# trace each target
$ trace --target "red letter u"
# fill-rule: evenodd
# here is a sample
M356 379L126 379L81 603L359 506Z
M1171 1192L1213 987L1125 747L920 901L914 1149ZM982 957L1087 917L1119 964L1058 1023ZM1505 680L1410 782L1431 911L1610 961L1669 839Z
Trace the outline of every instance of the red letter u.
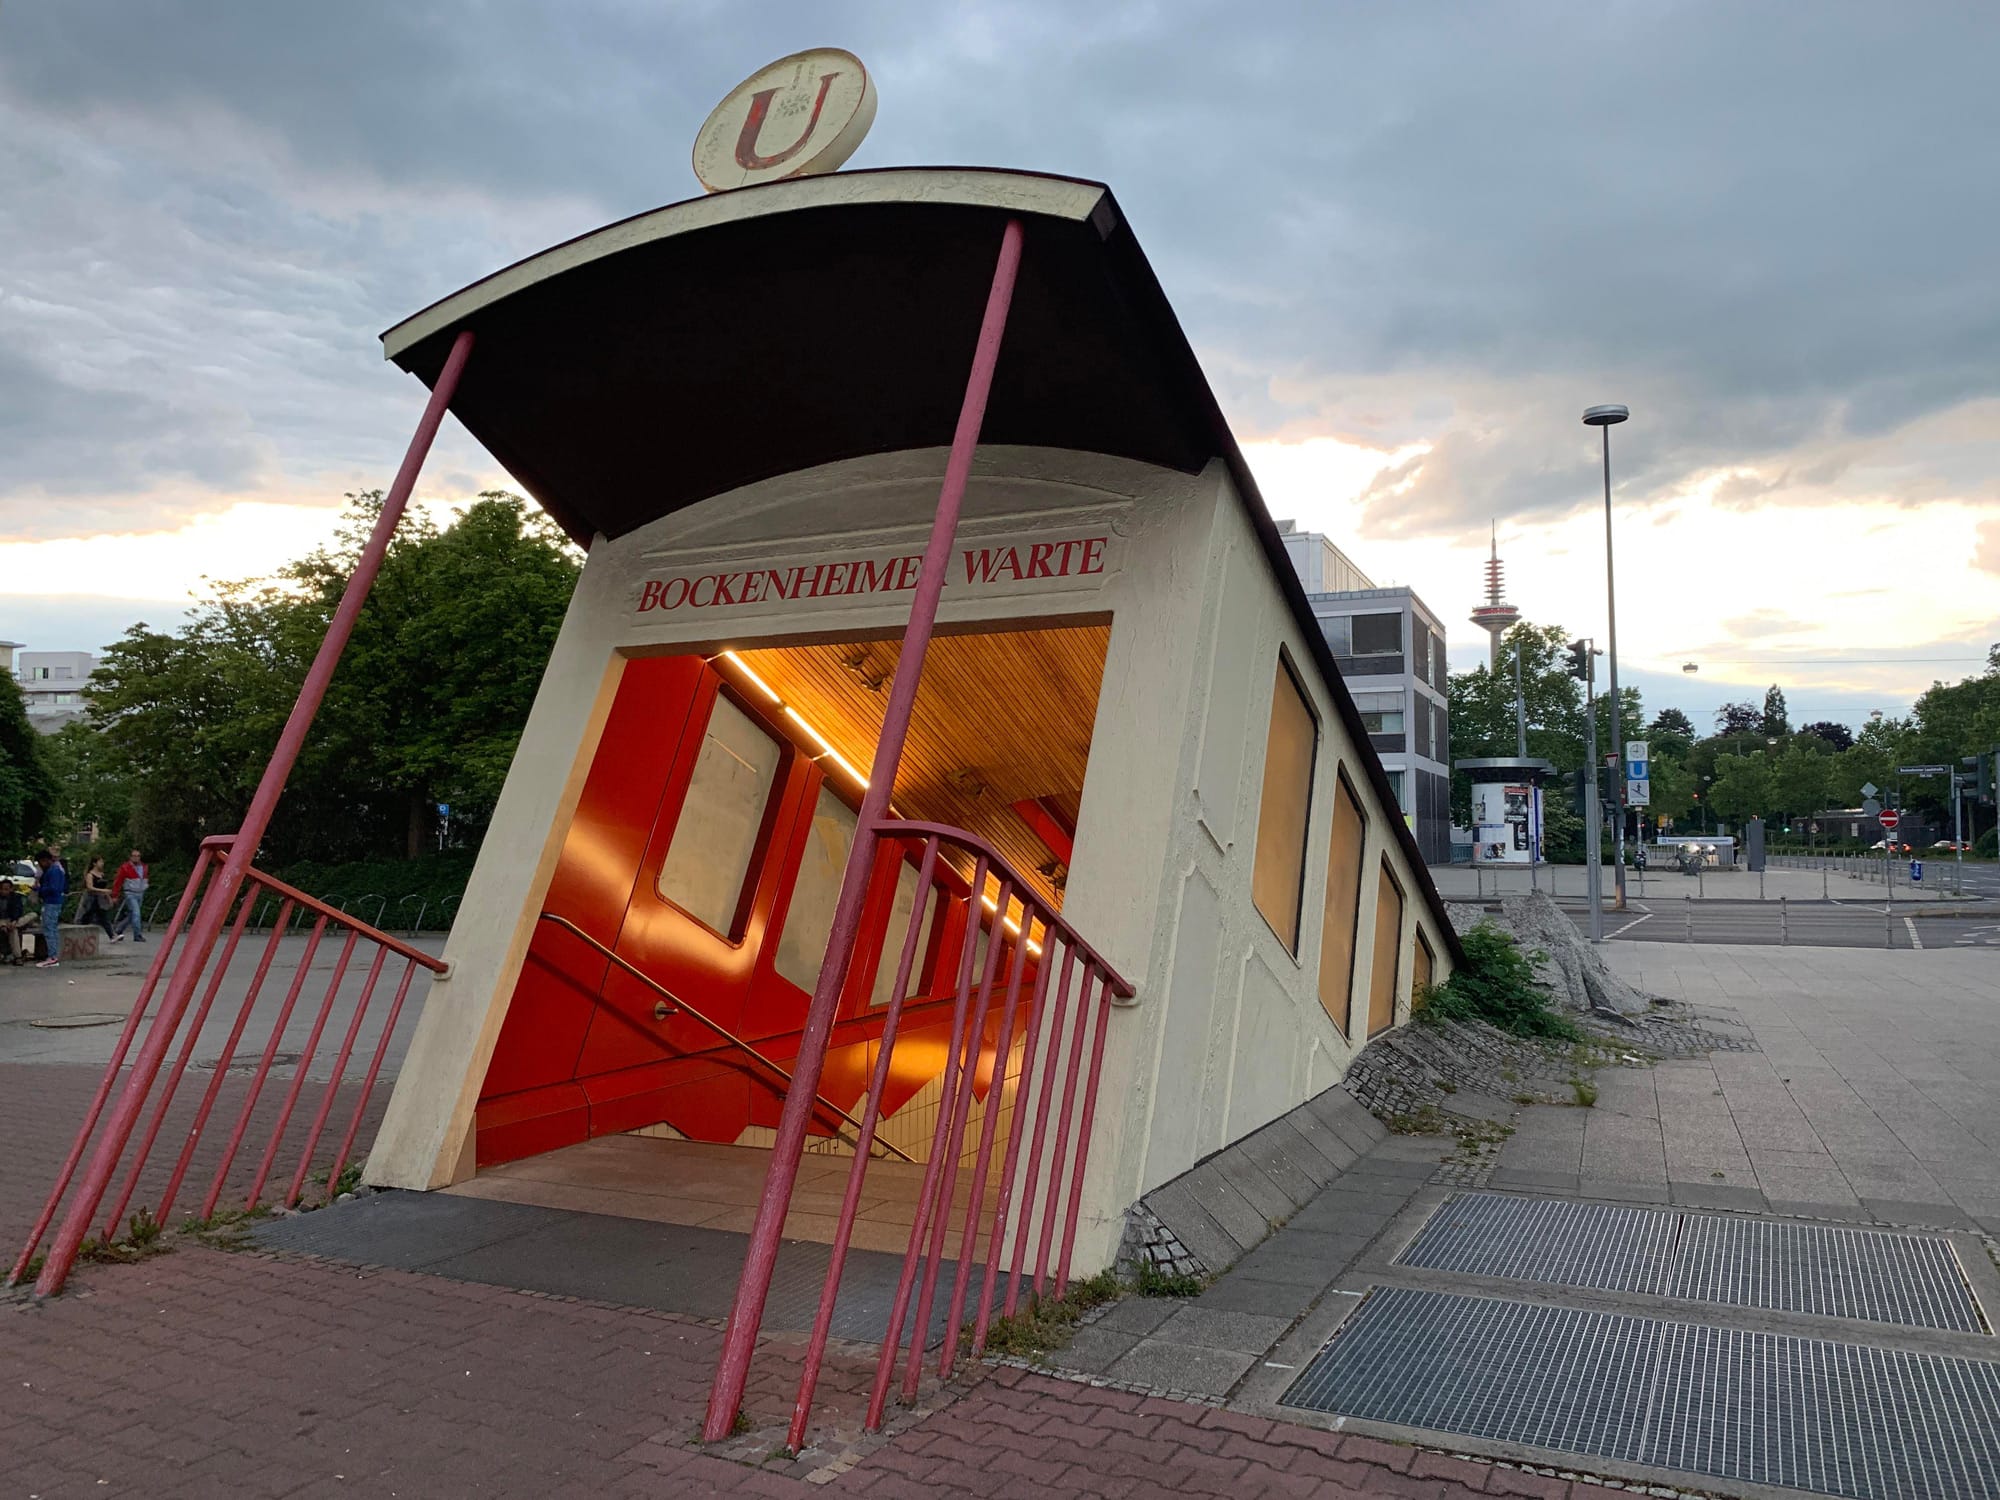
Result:
M745 170L758 170L783 164L796 154L808 141L821 115L831 84L841 74L837 71L822 75L818 93L809 118L795 141L781 152L767 156L757 153L758 138L769 111L770 102L779 90L775 87L759 91L753 97L735 148L735 161Z

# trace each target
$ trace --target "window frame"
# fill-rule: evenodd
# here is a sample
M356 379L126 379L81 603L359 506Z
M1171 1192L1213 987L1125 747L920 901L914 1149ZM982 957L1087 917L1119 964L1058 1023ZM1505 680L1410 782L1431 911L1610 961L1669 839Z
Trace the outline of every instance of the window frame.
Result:
M705 741L718 701L725 699L778 745L780 756L753 841L728 931L719 931L659 888L693 790L694 763L700 758L700 741L695 744L674 825L651 881L652 895L679 915L732 948L742 949L747 936L747 924L765 877L776 833L797 758L805 753L798 743L726 679L716 674L717 689L697 733Z
M1402 954L1401 927L1408 914L1408 894L1397 877L1385 848L1378 861L1379 869L1375 940L1371 954L1370 986L1368 994L1368 1015L1364 1022L1364 1039L1370 1039L1394 1028L1400 989ZM1388 983L1388 1015L1378 1028L1374 1023L1375 980L1382 954L1382 897L1384 886L1395 892L1397 912L1396 934L1387 947L1391 965Z
M1359 937L1359 921L1369 835L1368 809L1356 790L1344 764L1335 767L1333 796L1330 800L1329 835L1326 881L1322 899L1320 959L1316 984L1320 1005L1343 1038L1351 1039L1352 1003ZM1326 992L1327 938L1334 929L1330 920L1329 902L1334 889L1335 861L1340 851L1336 823L1343 796L1354 812L1358 833L1352 858L1354 882L1346 935L1345 982L1338 997L1337 1011Z
M1323 721L1289 650L1281 643L1274 672L1272 708L1267 724L1264 763L1257 804L1257 834L1252 851L1250 879L1252 904L1272 934L1296 963L1304 934L1304 898L1317 777L1318 754L1323 736ZM1263 816L1270 795L1279 690L1288 681L1304 713L1311 733L1305 763L1303 814L1299 821L1291 910L1291 936L1289 940L1267 910L1257 891L1266 848Z

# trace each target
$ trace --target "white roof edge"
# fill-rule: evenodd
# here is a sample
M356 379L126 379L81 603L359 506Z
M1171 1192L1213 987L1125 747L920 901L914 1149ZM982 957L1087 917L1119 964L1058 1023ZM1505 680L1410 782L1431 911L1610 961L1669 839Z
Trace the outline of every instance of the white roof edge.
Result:
M386 359L392 359L424 339L509 296L573 268L639 245L728 223L808 208L881 203L942 203L1013 211L1084 222L1108 192L1100 183L996 169L954 168L900 168L796 178L691 199L628 218L555 246L494 273L391 327L381 336Z

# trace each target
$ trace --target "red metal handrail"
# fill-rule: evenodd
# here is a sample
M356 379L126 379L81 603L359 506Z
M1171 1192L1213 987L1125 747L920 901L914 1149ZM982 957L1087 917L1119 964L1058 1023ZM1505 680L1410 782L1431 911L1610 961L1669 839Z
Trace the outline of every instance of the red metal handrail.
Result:
M788 1089L794 1080L792 1072L716 1021L560 914L544 911L537 918L567 931L660 996L676 1013L686 1015L723 1039L721 1047L681 1054L685 1056L711 1056L724 1051L741 1051L761 1066L779 1075ZM598 997L592 997L599 1006L630 1027L656 1042L659 1037ZM825 1096L816 1094L815 1099L824 1109L859 1129L861 1122ZM912 1159L893 1144L882 1142L883 1149L907 1162Z
M359 1041L383 972L391 955L403 961L394 998L377 1038L349 1118L327 1171L327 1196L336 1192L417 969L446 973L445 962L254 868L248 868L220 915L229 925L218 950L182 960L193 968L150 1022L139 1058L126 1081L117 1107L128 1134L115 1138L117 1155L100 1157L68 1208L63 1232L36 1282L39 1295L60 1290L86 1228L110 1197L99 1233L108 1242L123 1222L254 911L276 899L280 908L161 1195L154 1217L164 1223L178 1197L277 955L295 916L310 916L313 925L292 981L273 1019L249 1088L199 1211L204 1219L214 1212L327 929L345 933L341 954L315 1010L311 1030L270 1134L244 1206L254 1208L275 1163L354 954L366 945L373 957L282 1201L296 1205ZM236 839L224 834L206 839L73 1143L7 1283L12 1286L24 1275L65 1198L170 962L199 897L214 896ZM151 1117L129 1154L130 1130L151 1100ZM177 1032L181 1042L170 1064L160 1067ZM124 1181L114 1196L110 1184L122 1164Z
M888 822L873 829L876 840L923 840L917 889L927 889L946 845L971 856L970 913L957 959L952 1034L940 1083L941 1103L865 1418L869 1430L880 1428L908 1322L911 1328L902 1386L905 1400L915 1396L953 1212L955 1185L1003 955L1007 964L993 1062L947 1303L939 1373L947 1377L957 1361L968 1296L973 1304L972 1357L983 1349L992 1317L1002 1256L1012 1249L1003 1316L1014 1314L1030 1233L1039 1219L1039 1244L1030 1282L1033 1295L1063 1294L1081 1207L1081 1194L1112 1001L1132 999L1135 989L988 842L964 830L929 822ZM914 910L903 943L863 1115L861 1135L840 1210L788 1437L793 1450L802 1445L859 1204L923 924ZM1013 1114L977 1283L973 1273L998 1128L1011 1084ZM1000 882L982 972L973 975L979 914L989 876ZM1020 999L1039 932L1039 951L1023 1024ZM1057 1120L1054 1153L1043 1163L1043 1139L1051 1115ZM1008 1072L1020 1023L1021 1067ZM1010 907L1021 905L1018 929L1009 939ZM1075 1152L1069 1151L1072 1117L1079 1113ZM1032 1112L1032 1147L1021 1154ZM1052 976L1059 971L1053 1007L1048 1004ZM1081 969L1073 1016L1069 999ZM1039 1069L1041 1093L1031 1094Z

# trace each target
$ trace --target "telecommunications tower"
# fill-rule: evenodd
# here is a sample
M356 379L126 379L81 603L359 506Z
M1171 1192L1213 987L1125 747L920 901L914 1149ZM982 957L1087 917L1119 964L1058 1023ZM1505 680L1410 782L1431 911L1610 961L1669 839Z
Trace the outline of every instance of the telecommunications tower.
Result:
M1470 616L1472 623L1486 630L1490 637L1490 667L1496 674L1499 670L1502 636L1521 619L1520 609L1504 600L1504 565L1497 555L1497 525L1492 536L1489 560L1485 565L1485 602L1475 607Z

